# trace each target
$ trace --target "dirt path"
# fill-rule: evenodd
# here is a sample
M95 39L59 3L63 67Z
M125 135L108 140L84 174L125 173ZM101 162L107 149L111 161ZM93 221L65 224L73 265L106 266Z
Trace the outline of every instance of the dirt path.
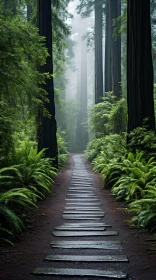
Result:
M68 186L71 186L71 181L74 165L73 158L70 157L68 165L66 168L60 171L56 179L54 188L50 196L40 203L40 207L33 215L34 222L32 226L22 234L20 240L16 243L14 247L0 248L0 280L25 280L50 279L57 280L69 278L64 276L40 276L32 275L32 271L38 267L51 267L80 268L86 269L90 267L88 263L71 262L61 263L57 262L53 263L42 262L47 255L53 255L58 254L58 249L50 248L50 243L57 240L62 240L62 237L57 237L52 234L56 227L66 223L72 222L72 220L63 220L62 216L65 206L66 201L65 200L68 191ZM123 206L122 203L118 202L111 196L110 191L104 190L102 188L102 182L100 176L91 172L91 165L85 161L83 156L81 155L82 160L88 173L88 178L92 178L92 186L96 188L96 194L100 199L105 215L101 221L112 226L112 227L106 230L119 231L119 236L106 238L97 236L93 237L81 237L81 240L96 240L94 241L102 240L121 241L122 245L122 250L121 254L128 256L129 263L123 263L113 264L112 267L127 272L129 280L156 280L156 266L155 255L148 254L148 250L150 247L150 242L146 241L153 238L151 234L144 232L140 232L136 229L131 229L124 221L128 219L128 214L121 210ZM70 249L59 249L60 255L64 254L69 255L73 254L73 252L77 255L86 255L86 249L78 249L78 251L74 251ZM90 265L92 269L99 269L103 270L109 267L107 263L102 263L94 262ZM90 255L95 256L95 251L99 256L101 251L93 249L87 251ZM78 237L64 237L67 241L72 240L74 241L79 240ZM78 280L82 277L71 276L70 279L74 280ZM88 277L83 277L84 280L99 278L86 276Z

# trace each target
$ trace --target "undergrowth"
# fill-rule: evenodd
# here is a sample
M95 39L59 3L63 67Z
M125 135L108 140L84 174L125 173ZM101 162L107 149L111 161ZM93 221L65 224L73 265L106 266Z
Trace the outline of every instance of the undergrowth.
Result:
M91 119L93 123L92 126L95 137L92 141L88 143L86 150L86 158L91 161L93 165L93 170L100 173L104 182L104 188L107 188L111 190L113 196L115 196L117 200L122 200L125 205L125 209L132 214L132 218L128 221L131 226L133 226L154 232L156 232L156 154L156 137L155 132L148 130L145 125L137 128L127 136L126 132L117 131L119 132L114 135L114 131L110 131L110 127L114 126L114 128L118 127L118 121L123 119L118 117L115 125L115 119L112 119L113 111L117 117L117 112L122 115L126 113L126 109L121 109L121 103L124 108L124 101L120 101L120 103L116 103L113 108L112 102L108 103L108 99L105 104L95 105L95 107L92 111L93 115ZM107 108L105 116L102 111ZM99 130L101 134L97 134ZM97 131L96 128L96 121L97 123ZM98 109L101 110L97 113ZM127 138L128 140L128 146L127 143Z
M9 159L10 161L6 167L0 168L0 242L3 244L8 243L12 245L15 237L24 229L25 225L25 221L28 213L32 213L31 212L33 208L37 207L38 201L44 199L46 195L50 192L53 185L57 170L52 164L52 159L44 157L45 148L39 152L37 150L37 146L35 142L27 139L25 141L23 140L16 141L16 143L13 150L14 152L10 154ZM62 136L58 132L59 162L59 169L66 164L68 154L65 143Z

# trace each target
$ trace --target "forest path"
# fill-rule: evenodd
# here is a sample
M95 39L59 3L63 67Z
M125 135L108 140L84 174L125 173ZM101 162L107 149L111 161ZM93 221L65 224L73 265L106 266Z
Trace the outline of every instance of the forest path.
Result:
M119 208L123 205L115 201L110 192L101 188L102 184L100 176L92 172L90 164L84 159L84 155L76 155L70 156L70 164L59 173L55 182L54 192L45 201L41 202L40 208L33 216L34 222L32 227L22 235L22 239L18 242L14 248L0 248L0 263L2 264L0 270L0 280L35 280L39 279L52 280L70 279L75 280L83 279L86 280L107 279L152 280L156 279L156 271L154 255L147 255L148 249L150 244L145 241L152 238L150 234L144 232L140 233L135 229L131 229L123 220L128 219L128 215ZM127 254L130 261L128 264Z

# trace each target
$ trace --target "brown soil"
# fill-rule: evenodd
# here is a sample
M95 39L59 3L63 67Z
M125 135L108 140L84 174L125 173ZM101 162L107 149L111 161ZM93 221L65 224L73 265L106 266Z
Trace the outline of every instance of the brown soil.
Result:
M37 267L43 267L43 260L47 254L52 253L52 249L50 249L50 242L56 238L52 234L52 232L56 226L60 225L64 222L62 219L62 214L65 204L65 198L73 166L72 157L70 157L67 167L61 170L58 174L55 181L55 185L51 194L43 201L39 204L39 208L33 213L33 224L23 232L18 241L16 242L14 247L0 247L0 280L34 280L43 278L47 280L52 279L63 279L65 278L53 277L34 276L30 273ZM151 246L151 239L153 240L152 234L135 229L130 228L128 224L125 221L129 219L129 215L122 210L123 205L121 202L117 202L112 196L109 190L102 189L102 180L98 174L94 174L94 184L97 188L97 192L103 204L105 213L105 222L112 225L112 230L116 230L119 231L119 239L122 243L123 249L123 254L127 255L130 261L128 264L125 264L125 269L128 273L130 280L156 280L156 263L154 254L149 254L149 250ZM91 171L91 165L85 161L87 168ZM93 263L91 268L97 268L97 264ZM83 254L83 250L79 250L78 254ZM79 279L79 278L73 277L69 279Z

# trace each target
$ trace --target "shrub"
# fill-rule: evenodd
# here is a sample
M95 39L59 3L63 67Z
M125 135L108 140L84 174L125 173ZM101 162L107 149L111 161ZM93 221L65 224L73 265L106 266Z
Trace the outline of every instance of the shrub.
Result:
M129 212L132 212L134 215L131 220L131 224L137 225L139 227L143 228L147 228L153 231L156 231L156 187L153 181L151 186L151 184L149 184L143 192L143 198L138 200L133 201L129 206Z
M22 213L26 211L27 209L31 209L32 207L36 207L36 200L37 198L35 194L31 191L26 188L15 188L17 189L12 189L8 191L2 192L0 194L0 234L1 236L0 240L3 241L8 242L11 244L13 244L9 239L13 237L16 233L18 233L22 231L24 227L24 224L22 220Z
M145 155L147 159L153 156L156 158L156 137L155 132L151 130L149 131L146 127L145 125L141 127L138 127L131 132L128 136L129 141L128 145L128 149L135 153L136 150L144 151Z

